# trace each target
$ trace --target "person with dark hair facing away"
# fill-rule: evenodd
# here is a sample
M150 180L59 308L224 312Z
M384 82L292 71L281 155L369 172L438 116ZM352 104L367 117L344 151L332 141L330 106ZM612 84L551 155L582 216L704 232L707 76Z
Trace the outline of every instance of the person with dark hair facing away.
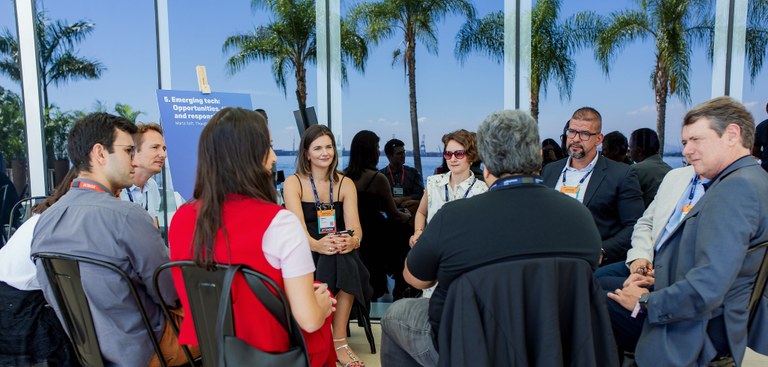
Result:
M160 294L156 294L152 282L154 270L169 261L168 251L159 232L144 209L136 204L117 200L116 192L133 184L135 144L132 135L138 130L132 122L124 118L105 113L93 113L76 122L69 132L67 149L70 159L78 173L69 192L42 214L34 231L31 252L57 252L93 258L111 263L128 273L136 287L150 323L160 343L163 358L172 366L188 363L169 323L165 318L159 304L163 301L173 305L178 299L170 274L162 275L159 281ZM156 366L159 362L145 330L140 312L133 302L125 302L129 297L129 289L119 275L101 267L80 266L83 289L88 296L90 309L102 356L106 364L120 366ZM37 262L37 279L48 301L61 319L61 312L55 301L42 262Z
M542 152L543 160L542 167L549 163L565 158L565 154L563 152L561 148L554 139L549 138L542 141Z
M382 318L381 365L385 367L436 366L440 356L450 354L450 350L436 349L437 341L448 290L455 280L464 274L487 265L515 259L564 256L585 260L593 270L597 268L600 254L600 236L586 208L579 203L546 187L538 175L542 161L537 123L529 114L521 111L500 111L490 115L478 126L477 149L484 163L485 182L491 185L488 192L465 199L448 202L436 213L408 255L404 271L404 278L416 288L425 289L438 282L432 298L402 299L391 305ZM497 340L477 340L478 345L485 343L492 344ZM552 230L551 223L558 223L558 230ZM502 302L506 295L501 295L498 302Z
M626 137L618 131L614 131L605 135L602 144L602 154L607 158L620 163L630 164L634 163L628 158L628 142Z
M631 166L613 161L598 154L597 147L603 142L602 125L602 117L598 111L590 107L584 107L575 111L566 130L568 158L549 164L542 169L542 178L546 185L571 197L582 203L589 209L602 237L604 254L602 264L617 262L625 259L627 251L630 247L632 231L637 219L641 217L644 209L640 188L636 173Z
M761 165L764 170L768 171L768 119L765 119L757 125L755 133L755 140L752 149L752 155L761 160ZM768 113L768 102L766 105L766 113Z
M407 222L411 217L410 213L398 210L387 179L384 174L376 170L379 158L379 137L371 131L364 130L359 132L353 137L350 149L349 164L344 172L346 176L353 180L357 189L358 201L358 212L362 228L366 236L361 245L361 253L363 262L370 273L370 283L373 288L373 294L372 299L377 299L388 292L387 279L387 274L394 274L396 282L396 293L407 286L402 278L403 261L409 249L407 241L400 244L402 248L396 248L390 235L396 225Z
M328 127L323 125L313 125L306 130L302 137L297 154L296 174L288 178L284 184L285 207L303 219L304 229L315 261L316 269L315 276L317 280L328 284L329 289L336 295L337 302L332 324L333 336L338 361L345 367L361 367L365 365L353 351L346 340L349 318L354 302L366 313L372 292L369 282L369 272L362 262L358 251L363 235L358 215L357 192L353 181L337 171L338 157L334 135Z
M201 133L198 146L198 158L193 201L178 208L168 233L172 260L194 260L200 267L207 268L215 263L228 264L243 264L268 276L285 292L293 316L302 330L307 346L311 366L332 366L336 359L331 338L330 320L334 302L325 284L313 283L314 266L308 244L300 221L294 214L275 204L276 194L271 178L271 168L276 159L266 121L259 113L245 109L228 107L221 110L213 116ZM285 352L289 346L288 334L283 327L264 307L246 284L235 279L232 289L234 329L237 337L265 352ZM185 284L180 272L173 272L174 281L187 316L184 320L179 338L182 343L197 345L193 323L194 316L189 308Z
M636 130L631 133L629 141L629 153L632 160L637 163L633 167L637 173L643 197L645 207L648 208L651 202L655 197L660 184L666 174L672 169L662 158L659 153L660 145L656 132L648 128L642 128Z
M65 332L54 311L47 304L37 279L37 270L30 257L33 232L41 214L60 199L70 188L71 183L77 175L75 168L71 168L62 181L54 190L53 194L33 207L31 211L33 215L17 229L6 245L0 251L0 299L2 299L2 312L0 312L0 366L46 365L55 366L79 366L77 359Z
M405 165L406 152L404 142L398 139L391 139L385 144L384 149L385 154L389 162L387 166L378 171L386 177L389 182L395 202L399 208L408 208L413 216L417 208L424 191L424 187L422 175L414 168Z

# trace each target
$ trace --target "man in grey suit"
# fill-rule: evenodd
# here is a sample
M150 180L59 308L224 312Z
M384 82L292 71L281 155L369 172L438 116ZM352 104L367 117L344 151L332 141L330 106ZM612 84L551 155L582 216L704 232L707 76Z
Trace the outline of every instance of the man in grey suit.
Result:
M597 154L597 147L603 142L602 119L598 111L590 107L584 107L575 111L565 132L568 158L545 165L541 174L544 184L581 202L588 208L601 235L603 252L602 265L624 260L629 247L633 228L637 220L642 214L644 209L641 192L636 173L629 165L612 161Z
M768 240L768 175L750 155L755 129L753 117L741 104L728 97L720 97L704 103L689 111L684 118L682 131L683 153L698 175L708 181L703 184L707 192L692 209L688 197L682 196L655 246L654 271L647 276L632 274L623 288L607 296L643 320L635 355L638 366L702 366L731 355L738 366L743 358L747 343L747 307L756 273L765 254L765 250L748 252L750 248Z

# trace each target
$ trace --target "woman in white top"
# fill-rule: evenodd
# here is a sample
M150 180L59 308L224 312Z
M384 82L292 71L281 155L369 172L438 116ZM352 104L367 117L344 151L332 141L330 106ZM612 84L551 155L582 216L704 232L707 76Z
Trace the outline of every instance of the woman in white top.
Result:
M415 231L410 240L411 248L415 245L425 227L439 209L447 202L459 199L471 197L485 192L489 189L484 182L476 178L470 169L471 164L478 160L476 137L475 133L462 129L444 135L442 140L445 145L444 156L449 172L428 177L426 188L415 217L414 225Z

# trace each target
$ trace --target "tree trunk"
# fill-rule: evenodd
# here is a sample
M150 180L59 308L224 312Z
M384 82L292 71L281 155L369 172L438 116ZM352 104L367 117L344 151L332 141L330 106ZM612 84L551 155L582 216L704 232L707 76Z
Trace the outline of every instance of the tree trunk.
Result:
M306 109L306 100L307 96L306 85L306 70L301 64L297 63L295 74L296 80L297 85L296 94L298 105L298 109L301 117L302 117L304 126L308 128L308 121L305 109Z
M539 87L532 83L530 93L530 113L533 118L538 122L539 112Z
M415 53L415 37L412 30L406 34L406 52L405 54L407 66L409 89L410 116L412 132L413 150L413 154L415 169L423 176L421 161L421 157L417 109L416 88L416 83L415 70L416 66Z
M657 55L657 60L654 81L654 89L656 102L657 118L656 130L659 140L660 147L659 150L659 154L663 157L665 145L665 122L669 77L665 68L661 64L660 57Z

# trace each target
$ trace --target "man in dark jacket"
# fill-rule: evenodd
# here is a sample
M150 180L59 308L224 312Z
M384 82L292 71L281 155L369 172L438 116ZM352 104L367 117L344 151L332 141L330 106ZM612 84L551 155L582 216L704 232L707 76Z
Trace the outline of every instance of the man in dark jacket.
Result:
M528 114L520 111L501 111L488 116L478 129L478 149L484 164L484 176L490 192L467 199L447 203L434 217L407 257L404 277L414 287L424 289L438 283L432 298L406 299L394 303L382 318L382 366L436 366L438 357L435 340L438 332L448 288L456 278L469 271L491 264L520 258L562 256L583 259L594 269L598 266L601 242L599 233L586 208L578 202L544 186L538 174L542 161L537 124Z

